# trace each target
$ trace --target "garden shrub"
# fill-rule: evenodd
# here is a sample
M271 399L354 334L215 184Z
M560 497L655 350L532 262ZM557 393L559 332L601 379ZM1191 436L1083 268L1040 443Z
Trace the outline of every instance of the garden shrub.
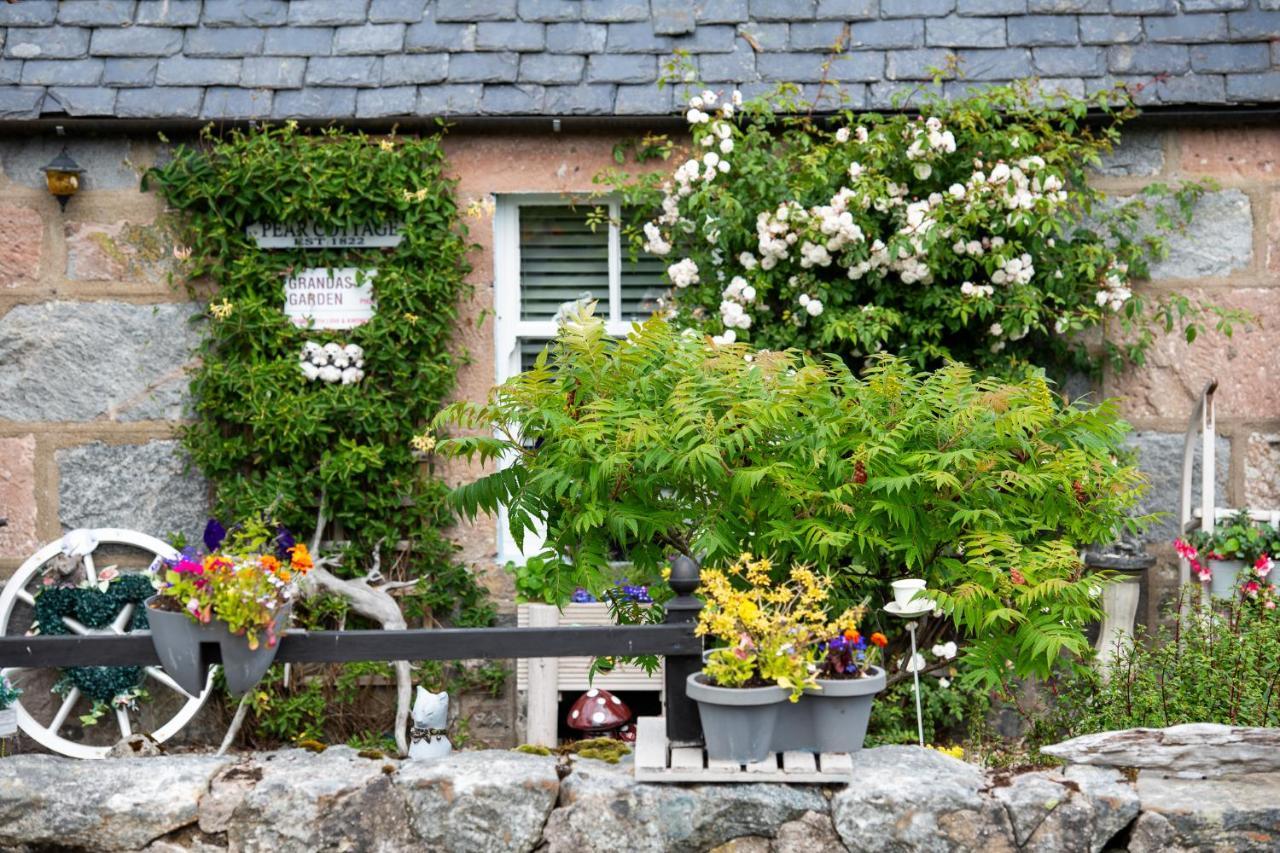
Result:
M456 402L436 422L497 431L442 441L443 454L487 461L509 456L512 464L454 491L456 506L468 516L505 506L516 542L545 524L545 551L534 567L548 574L546 582L524 587L546 590L552 604L577 585L599 595L619 580L611 560L621 553L633 563L632 581L655 581L672 552L697 556L708 566L724 566L744 551L772 557L777 565L807 564L838 576L835 606L889 600L887 582L909 574L926 577L947 620L932 620L920 643L927 650L948 629L969 640L962 649L965 678L994 688L1008 676L1046 675L1064 652L1078 655L1088 648L1082 626L1100 615L1099 596L1106 575L1085 577L1077 546L1109 539L1118 528L1136 529L1140 522L1129 515L1143 486L1140 474L1116 455L1127 428L1110 405L1066 406L1039 374L1012 381L978 378L970 368L954 363L932 373L918 373L907 360L882 355L859 377L838 359L815 360L790 352L754 352L744 345L717 345L655 316L621 341L608 338L599 319L586 312L572 318L532 368L494 389L488 403Z

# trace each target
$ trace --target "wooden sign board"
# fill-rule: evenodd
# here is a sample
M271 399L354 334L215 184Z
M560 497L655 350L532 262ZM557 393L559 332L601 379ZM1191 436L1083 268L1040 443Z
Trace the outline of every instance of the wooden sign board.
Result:
M283 223L256 223L246 227L246 235L255 240L259 248L370 248L398 246L403 238L398 221L375 224L366 224L347 227Z
M335 268L312 268L302 270L285 281L285 313L296 326L304 327L313 322L317 329L351 329L367 322L374 316L375 304L372 282L377 273L377 269Z

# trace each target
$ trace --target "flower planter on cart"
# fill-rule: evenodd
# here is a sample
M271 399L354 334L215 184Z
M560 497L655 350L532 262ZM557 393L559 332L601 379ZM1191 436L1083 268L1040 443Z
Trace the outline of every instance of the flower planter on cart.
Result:
M215 620L207 624L194 623L186 613L158 609L153 606L158 596L147 600L148 616L152 640L165 671L189 694L197 695L203 688L209 663L202 651L202 644L215 644L219 646L224 674L229 691L236 696L244 695L259 682L273 662L278 648L278 643L261 643L257 649L250 649L245 636L232 634L221 620ZM281 637L288 624L291 606L286 604L277 614L272 634Z

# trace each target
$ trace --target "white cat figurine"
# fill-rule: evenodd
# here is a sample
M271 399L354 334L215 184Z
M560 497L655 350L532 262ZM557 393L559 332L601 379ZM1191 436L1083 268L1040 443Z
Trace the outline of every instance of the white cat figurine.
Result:
M433 693L420 686L418 686L412 712L412 722L410 734L409 759L429 759L441 757L452 753L452 746L447 734L449 697L447 692Z

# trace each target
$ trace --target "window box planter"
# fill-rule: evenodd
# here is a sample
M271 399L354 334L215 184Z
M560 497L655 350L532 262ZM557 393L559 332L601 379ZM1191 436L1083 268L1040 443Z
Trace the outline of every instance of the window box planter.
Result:
M244 695L259 682L276 657L278 644L263 643L256 649L250 649L244 636L231 633L224 622L215 619L208 624L196 624L184 613L157 609L153 605L158 596L147 600L148 616L153 644L166 672L190 695L198 695L204 687L208 662L200 651L203 643L219 645L224 674L229 691L236 696ZM281 637L288 624L292 605L286 605L277 613L274 628L275 637Z
M777 722L783 705L788 704L789 691L783 687L772 686L753 688L724 688L710 685L702 672L690 674L686 682L687 696L697 702L705 739L707 755L711 759L732 761L742 764L763 761L774 748L773 739Z

